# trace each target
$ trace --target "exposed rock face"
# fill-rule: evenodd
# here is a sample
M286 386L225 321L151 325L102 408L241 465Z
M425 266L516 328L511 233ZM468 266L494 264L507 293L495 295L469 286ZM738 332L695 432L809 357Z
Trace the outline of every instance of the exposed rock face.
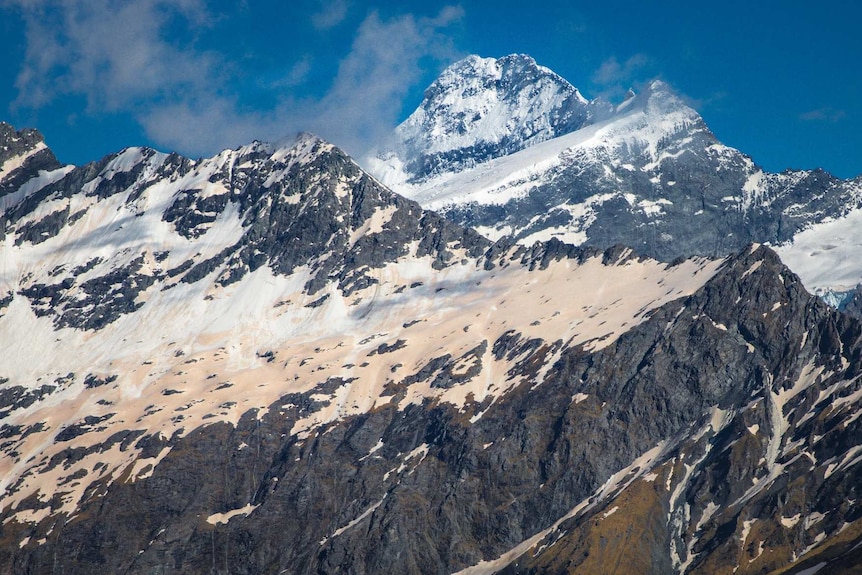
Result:
M61 166L50 150L45 146L42 136L38 131L31 129L17 131L11 126L4 122L0 122L0 242L5 236L5 230L7 223L3 212L8 203L8 198L3 198L14 192L20 190L26 183L38 177L41 171L54 171Z
M862 324L814 299L769 248L753 245L726 259L691 258L669 264L638 256L628 248L578 248L553 240L526 247L504 240L494 244L388 191L331 145L306 135L287 147L255 144L198 162L135 147L80 169L61 168L44 186L24 189L9 208L0 287L8 300L0 312L0 439L0 573L163 573L675 573L796 573L824 562L829 573L851 573L859 563L862 517L858 501Z
M156 283L167 289L179 283L192 284L219 269L216 285L224 288L265 265L278 274L289 275L304 265L314 271L304 290L314 294L334 279L342 289L375 281L362 271L377 268L406 254L415 240L415 257L432 256L437 267L444 267L454 256L448 247L455 244L476 256L489 243L472 231L457 227L380 187L340 151L313 137L305 136L290 149L275 149L260 143L224 153L199 165L178 156L161 154L149 149L131 148L92 164L69 171L57 180L29 194L6 210L8 231L26 258L42 258L42 252L53 252L50 246L40 249L39 245L56 238L54 245L64 245L63 239L87 234L87 255L76 267L65 254L53 258L55 264L42 275L23 275L14 290L29 299L37 314L52 316L56 327L99 329L141 306L138 297ZM381 228L373 233L360 233L363 225ZM188 249L196 243L202 246L201 252ZM170 250L167 242L175 242L178 249Z
M4 196L19 189L26 181L37 175L40 170L53 170L61 166L50 150L46 147L42 136L37 130L29 129L18 131L5 122L0 122L0 197Z

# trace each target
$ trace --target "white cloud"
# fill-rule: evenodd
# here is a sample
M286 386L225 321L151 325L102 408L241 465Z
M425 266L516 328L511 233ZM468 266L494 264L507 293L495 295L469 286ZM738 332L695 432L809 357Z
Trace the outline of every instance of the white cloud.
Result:
M328 94L314 106L315 118L313 129L325 137L333 139L353 153L361 151L393 127L397 120L406 94L422 77L421 61L429 57L438 61L451 61L456 53L442 30L463 16L461 9L447 8L434 18L417 18L408 14L385 22L374 12L360 26L350 54L342 60L335 80Z
M282 114L275 112L264 113L256 112L238 112L236 102L226 98L211 97L200 100L189 100L156 106L141 114L139 119L149 136L155 141L171 149L179 150L188 155L209 155L220 149L242 145L255 140L273 140L285 135L277 128L283 121Z
M124 2L107 0L11 0L10 4L21 9L27 28L27 44L26 60L15 83L20 93L16 104L37 107L45 105L61 94L85 95L90 111L98 109L114 111L134 103L166 93L174 94L199 90L217 73L213 56L180 47L169 42L164 36L165 28L178 18L191 26L203 26L207 18L203 7L198 0L137 0Z
M622 63L615 57L611 57L605 60L592 76L592 82L605 97L616 97L623 93L641 78L639 77L647 72L652 63L651 59L645 54L638 53L630 57Z
M635 75L646 67L649 62L649 58L643 54L635 54L629 58L622 64L614 57L609 58L603 62L599 69L593 75L593 82L597 84L605 86L627 81L631 81Z
M273 141L301 130L314 132L357 156L396 125L406 95L423 77L424 68L445 64L457 57L446 30L464 15L460 8L448 7L432 18L406 14L387 20L372 12L357 29L349 53L342 58L329 89L318 99L302 99L285 95L286 89L303 83L315 62L309 57L286 63L283 76L264 88L276 103L266 108L250 108L234 88L237 79L227 54L201 52L190 41L168 36L168 29L187 29L189 38L211 21L200 0L113 0L6 0L21 10L27 26L27 59L18 77L19 105L38 108L65 94L85 96L89 113L124 112L133 115L157 146L192 155L206 155L256 139Z
M319 30L327 30L335 27L343 22L347 15L349 6L347 0L321 0L320 10L311 15L311 19L315 28Z
M799 118L804 121L816 121L836 123L842 120L846 117L846 113L844 110L836 109L829 107L824 107L800 114Z
M280 85L286 87L291 87L301 85L307 78L312 66L312 59L309 57L304 57L293 65L286 76L279 84Z
M446 8L434 18L419 18L407 15L384 21L374 12L358 28L350 53L342 59L333 83L321 99L284 99L272 110L243 110L236 100L228 97L206 95L154 109L141 119L152 139L181 150L194 150L198 153L210 153L219 147L240 145L253 139L276 140L296 131L310 131L336 144L356 157L391 130L398 120L406 93L422 79L421 62L427 58L448 63L456 54L443 30L462 16L461 10Z

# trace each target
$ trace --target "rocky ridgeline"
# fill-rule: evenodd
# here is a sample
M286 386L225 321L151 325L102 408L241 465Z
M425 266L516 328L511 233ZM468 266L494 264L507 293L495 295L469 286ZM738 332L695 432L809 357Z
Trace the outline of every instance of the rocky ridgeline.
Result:
M304 135L288 146L250 145L200 162L134 147L78 169L47 163L25 169L24 184L5 195L0 321L0 449L3 453L0 516L0 572L369 573L812 573L851 573L861 561L862 513L858 507L862 324L814 299L768 247L752 245L723 260L681 259L667 265L624 248L579 248L553 240L526 247L507 239L493 243L386 190L335 147ZM36 135L9 159L46 156Z
M43 170L48 171L61 167L49 148L45 147L42 135L36 130L28 129L17 131L7 123L0 122L0 198L18 190L28 180Z

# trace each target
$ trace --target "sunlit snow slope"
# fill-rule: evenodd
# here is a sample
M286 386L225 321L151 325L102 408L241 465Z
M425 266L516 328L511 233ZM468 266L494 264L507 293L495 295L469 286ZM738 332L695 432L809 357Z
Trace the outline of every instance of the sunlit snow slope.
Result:
M401 406L431 397L457 405L498 396L522 380L511 369L527 356L496 354L492 344L507 334L512 341L529 341L525 354L541 351L547 365L571 346L601 349L665 302L691 293L708 280L720 263L701 259L673 267L618 252L614 258L579 253L580 259L551 255L540 269L528 269L545 251L533 254L515 246L487 256L488 242L383 189L332 146L307 135L289 146L252 145L197 162L140 148L130 148L93 166L42 173L35 183L7 200L10 223L2 245L0 285L0 375L3 379L4 457L0 463L2 507L15 509L17 520L36 521L59 511L71 514L98 478L147 476L170 449L151 447L206 424L236 421L251 409L262 415L281 397L296 396L278 409L301 413L291 433L305 434L316 425L395 401ZM57 462L71 443L87 453L60 466Z

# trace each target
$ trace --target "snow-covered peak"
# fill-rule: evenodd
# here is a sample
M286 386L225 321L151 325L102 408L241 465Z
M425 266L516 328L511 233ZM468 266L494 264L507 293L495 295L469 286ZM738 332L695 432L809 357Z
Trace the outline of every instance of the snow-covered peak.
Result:
M653 179L664 161L678 157L692 146L701 148L716 141L697 112L689 106L663 81L655 80L637 92L630 90L625 100L612 109L608 103L601 115L595 115L583 126L541 141L527 141L522 148L495 157L483 158L471 155L462 159L459 166L419 179L395 181L386 178L397 173L396 167L409 166L409 159L401 164L393 162L381 169L379 164L372 167L372 172L399 193L416 200L426 208L446 211L454 206L471 204L502 206L511 201L526 198L534 191L557 179L560 174L570 169L576 172L596 173L598 178L606 178L619 196L619 171L623 176L635 170L645 170ZM492 239L517 230L504 227L494 230L482 228L482 232ZM470 69L486 65L489 60L473 59ZM526 243L550 236L528 237ZM579 234L565 237L570 241L578 241ZM580 194L582 185L570 192ZM594 106L602 100L595 100L586 106ZM647 200L655 203L661 196ZM535 222L530 214L526 219ZM422 107L413 116L422 112Z
M472 56L448 68L427 92L421 107L393 133L393 143L365 163L373 174L396 191L494 240L507 234L526 245L551 238L603 247L618 243L634 246L642 253L668 260L693 254L723 254L755 241L781 246L804 230L793 246L782 246L782 257L795 258L793 266L812 290L851 290L862 281L862 274L846 253L834 246L858 246L851 233L862 205L859 180L842 182L819 170L768 174L743 153L720 143L697 112L663 80L654 80L629 92L616 107L597 99L587 103L569 83L524 55L494 60ZM501 134L525 134L516 130L484 133L479 129L488 116L460 117L455 113L476 110L490 102L523 124L520 112L527 109L529 118L542 118L547 130L539 137L492 141ZM588 113L584 124L563 132L554 111L564 102L574 102ZM538 97L536 107L507 107L510 95L542 95L543 86L558 99ZM487 124L498 129L505 123Z
M702 121L700 115L684 101L684 99L676 93L670 85L660 80L652 80L641 93L635 96L635 100L643 99L651 113L656 114L682 113L696 120Z
M547 68L539 65L530 56L511 55L499 59L470 56L448 67L426 91L422 103L395 131L391 138L369 154L365 164L387 185L422 181L437 174L465 169L485 160L512 153L538 143L575 130L608 113L611 107L603 102L589 102L567 81Z
M293 161L303 163L309 161L323 153L329 152L333 149L332 145L316 135L308 132L301 132L290 138L286 138L276 142L272 147L272 158L278 161Z
M496 90L503 98L514 95L516 89L523 89L523 84L530 81L548 82L555 85L567 95L576 93L576 98L583 104L589 103L570 83L546 67L538 65L532 57L522 54L513 54L498 59L481 57L474 55L469 56L445 69L438 79L426 90L423 107L428 108L427 103L434 101L440 92L449 92L476 87L477 82L483 83L488 87Z
M302 146L313 146L319 144L326 144L327 142L315 134L303 131L295 134L294 136L280 140L275 143L275 148L292 148Z
M634 122L640 132L654 132L659 141L669 129L674 132L694 126L699 131L707 131L698 113L684 102L667 83L655 79L638 92L630 90L623 102L615 106L603 98L588 100L571 83L526 55L512 55L497 59L473 55L449 66L425 92L422 103L387 139L364 158L363 165L385 184L402 193L410 195L410 187L424 187L436 180L467 171L484 163L598 124L622 120L626 131L630 131ZM655 156L655 145L649 151Z
M691 121L703 123L702 119L698 112L688 105L683 98L678 95L670 85L663 81L655 79L639 90L630 87L622 102L616 105L611 113L605 118L612 120L636 111L654 117L672 115L688 117Z

